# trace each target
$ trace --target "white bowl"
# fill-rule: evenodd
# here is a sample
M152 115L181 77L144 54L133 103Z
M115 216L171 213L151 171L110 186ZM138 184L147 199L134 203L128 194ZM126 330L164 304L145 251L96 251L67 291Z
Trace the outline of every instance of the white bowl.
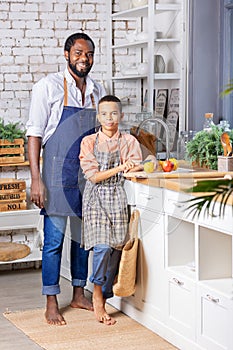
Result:
M132 0L132 5L134 8L137 7L143 6L148 4L148 0Z

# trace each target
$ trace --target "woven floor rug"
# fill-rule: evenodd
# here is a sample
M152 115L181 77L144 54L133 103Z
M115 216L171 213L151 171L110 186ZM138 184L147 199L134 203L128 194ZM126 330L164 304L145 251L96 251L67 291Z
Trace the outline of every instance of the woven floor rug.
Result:
M96 321L93 312L69 307L62 309L62 313L66 320L67 326L52 326L47 324L44 319L44 309L39 309L6 313L5 312L4 316L31 339L45 350L94 350L107 350L111 349L118 350L172 350L177 349L169 343L135 321L108 305L107 310L118 322L113 326L107 326Z

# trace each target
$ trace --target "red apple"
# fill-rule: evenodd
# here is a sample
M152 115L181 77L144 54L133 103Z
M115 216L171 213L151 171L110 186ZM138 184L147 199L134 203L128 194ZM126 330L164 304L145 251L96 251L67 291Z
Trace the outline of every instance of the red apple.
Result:
M172 171L174 167L174 163L167 159L168 160L163 161L162 164L162 168L164 172L170 172Z

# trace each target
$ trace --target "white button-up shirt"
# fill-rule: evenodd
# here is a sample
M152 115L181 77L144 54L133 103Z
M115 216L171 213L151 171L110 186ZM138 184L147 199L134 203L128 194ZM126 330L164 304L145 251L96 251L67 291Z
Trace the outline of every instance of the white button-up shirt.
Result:
M86 80L85 105L82 105L82 97L80 89L76 87L75 81L66 68L64 72L61 72L50 74L40 80L33 86L31 102L29 113L29 119L26 125L27 132L26 136L34 136L42 138L42 144L44 145L49 138L54 132L58 124L62 114L64 103L64 77L66 77L68 94L68 106L71 106L83 108L93 108L91 94L93 95L97 107L99 99L105 95L105 88L88 76L87 75Z

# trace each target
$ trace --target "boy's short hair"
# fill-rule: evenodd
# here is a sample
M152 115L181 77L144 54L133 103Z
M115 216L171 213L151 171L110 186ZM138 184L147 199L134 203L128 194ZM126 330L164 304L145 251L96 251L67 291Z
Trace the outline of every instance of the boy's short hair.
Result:
M107 95L103 96L99 101L98 106L98 108L100 104L104 102L113 102L117 103L119 107L120 113L122 113L122 106L121 102L119 98L113 95Z

